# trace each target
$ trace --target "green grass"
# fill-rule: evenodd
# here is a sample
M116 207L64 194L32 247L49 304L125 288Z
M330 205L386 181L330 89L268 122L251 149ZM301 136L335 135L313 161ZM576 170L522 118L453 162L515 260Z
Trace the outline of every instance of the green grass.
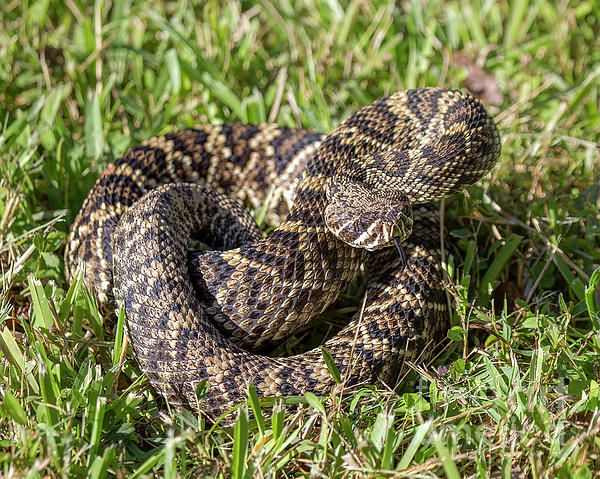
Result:
M466 477L593 477L600 468L600 303L598 296L600 253L600 159L598 136L600 129L600 6L597 1L565 2L408 0L403 2L318 0L241 2L178 0L165 1L7 0L0 7L0 477L298 477ZM344 397L304 397L304 407L295 412L253 401L231 414L239 418L234 428L209 425L193 411L174 412L153 392L124 345L120 320L105 322L80 281L66 284L62 256L68 226L103 167L132 145L157 134L200 123L273 121L328 131L357 108L395 90L421 86L460 87L469 70L452 59L461 51L490 74L503 94L503 103L487 107L496 120L504 143L499 165L481 184L445 202L446 252L453 326L434 364L415 365L411 380L394 392L376 384Z

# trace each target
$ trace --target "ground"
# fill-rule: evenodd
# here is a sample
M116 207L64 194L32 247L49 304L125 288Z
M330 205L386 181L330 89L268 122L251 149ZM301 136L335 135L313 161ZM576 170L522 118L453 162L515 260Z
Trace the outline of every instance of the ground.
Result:
M441 1L325 0L220 2L216 0L67 0L6 0L0 7L0 422L0 474L4 477L291 477L309 475L316 477L593 477L600 468L599 360L600 168L600 4L596 1ZM239 418L234 428L212 426L192 412L174 412L151 390L130 353L123 348L122 321L104 319L79 281L70 286L64 279L63 253L68 226L103 167L133 145L154 135L201 123L273 121L327 132L352 112L375 99L399 89L436 85L468 89L480 95L496 122L503 141L498 167L480 183L444 203L449 301L453 325L434 362L414 366L411 376L396 392L376 384L347 397L303 398L306 407L295 413L253 401L232 413ZM339 321L338 311L323 323Z

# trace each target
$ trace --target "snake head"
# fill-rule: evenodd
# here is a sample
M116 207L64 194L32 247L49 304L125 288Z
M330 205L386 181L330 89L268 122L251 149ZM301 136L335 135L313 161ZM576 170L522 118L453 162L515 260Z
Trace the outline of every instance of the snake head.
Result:
M330 178L326 191L328 203L325 210L325 221L328 228L337 238L353 247L361 248L371 251L390 246L394 243L395 238L402 241L408 237L412 231L413 220L411 203L406 195L398 189L379 185L369 181L364 181L341 175Z

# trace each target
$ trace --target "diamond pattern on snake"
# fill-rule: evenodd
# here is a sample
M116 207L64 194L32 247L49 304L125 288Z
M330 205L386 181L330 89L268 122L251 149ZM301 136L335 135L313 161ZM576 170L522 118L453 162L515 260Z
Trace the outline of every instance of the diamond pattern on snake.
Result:
M444 335L447 315L441 268L438 215L431 203L466 188L492 169L500 153L500 142L494 123L479 101L466 93L436 87L397 92L357 111L327 135L269 124L255 125L229 124L176 131L134 147L104 170L71 227L65 258L69 278L81 262L85 265L85 281L105 306L124 306L128 336L138 363L156 390L174 404L188 406L214 419L247 397L247 387L253 382L260 397L327 393L336 386L319 348L291 357L270 357L257 353L256 349L287 336L319 315L343 292L362 264L368 272L365 305L338 334L324 344L348 385L396 380L404 360L425 359L433 348L427 346ZM272 191L266 221L279 226L265 238L246 209L261 209ZM213 245L214 251L187 251L190 237ZM199 405L195 387L205 379L211 386Z

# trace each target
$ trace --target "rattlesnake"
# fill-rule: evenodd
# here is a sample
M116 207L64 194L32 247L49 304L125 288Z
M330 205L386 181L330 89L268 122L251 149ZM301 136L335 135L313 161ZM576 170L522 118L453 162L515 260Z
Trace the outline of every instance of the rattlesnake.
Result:
M71 278L79 261L85 264L85 281L103 303L124 306L130 340L137 360L154 387L173 403L194 407L214 418L245 398L251 382L260 396L296 395L310 391L323 395L336 385L320 348L293 357L271 358L249 350L286 336L325 310L343 291L363 263L368 273L365 305L344 329L324 345L347 384L395 380L405 359L426 358L445 327L437 216L429 203L465 188L490 170L499 155L500 145L496 129L480 102L464 92L435 88L397 92L359 110L328 135L273 125L226 124L179 131L146 141L107 167L88 196L71 229L66 253L67 275ZM264 238L242 205L259 210L267 200L271 206L266 219L271 223L286 217L279 227ZM190 235L213 243L217 250L187 253ZM199 405L195 388L205 379L210 386ZM392 245L403 242L404 261Z

